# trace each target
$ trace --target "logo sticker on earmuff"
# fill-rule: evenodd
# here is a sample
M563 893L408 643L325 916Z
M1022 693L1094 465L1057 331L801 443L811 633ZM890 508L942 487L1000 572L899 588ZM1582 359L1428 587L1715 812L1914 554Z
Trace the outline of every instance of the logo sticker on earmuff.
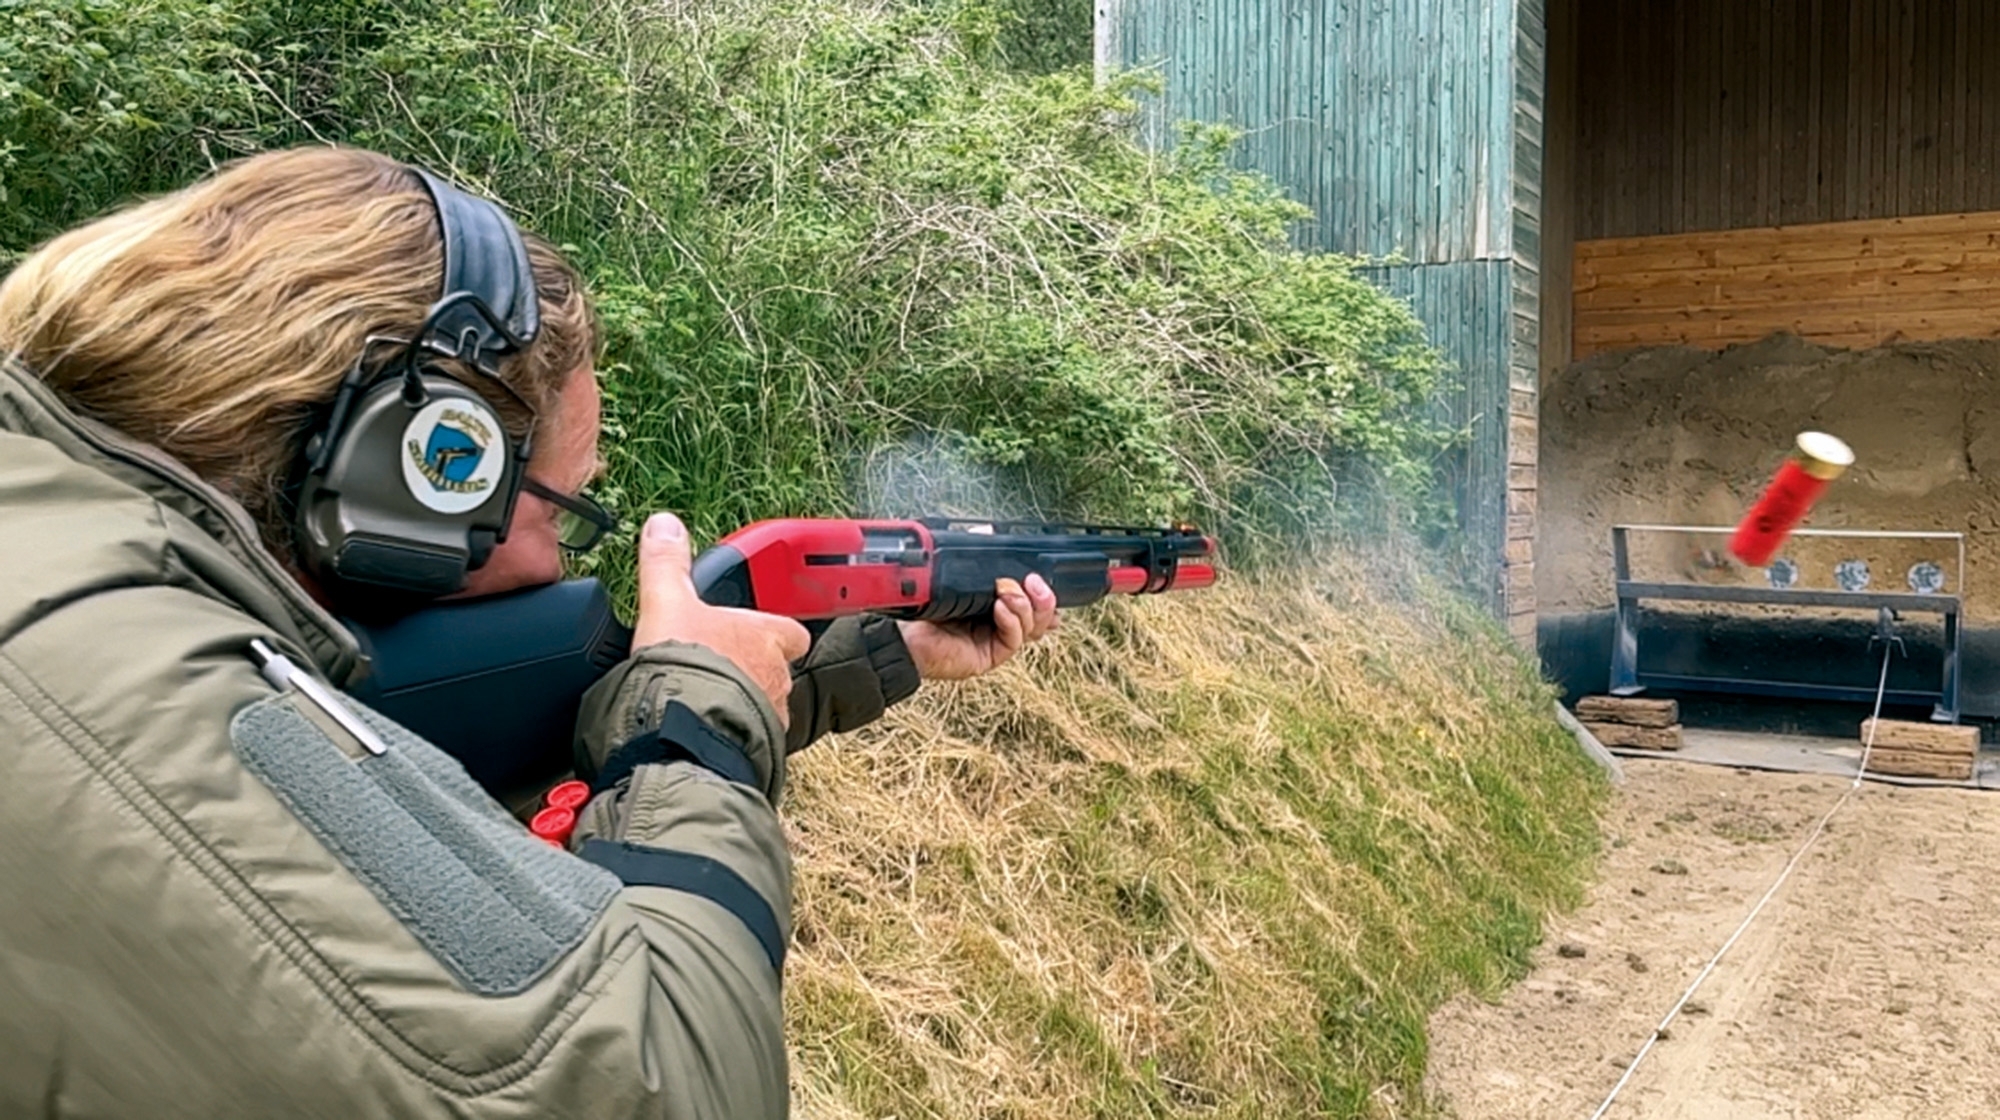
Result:
M406 426L404 434L403 476L413 496L427 508L452 515L472 511L492 497L505 465L504 433L496 416L480 402L456 397L435 400L418 412Z

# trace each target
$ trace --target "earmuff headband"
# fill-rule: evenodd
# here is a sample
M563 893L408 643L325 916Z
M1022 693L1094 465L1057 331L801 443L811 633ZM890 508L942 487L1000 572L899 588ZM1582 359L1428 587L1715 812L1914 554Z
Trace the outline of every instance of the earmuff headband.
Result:
M433 309L430 329L419 341L493 373L499 357L523 349L539 332L539 310L526 245L516 228L495 203L468 195L421 168L411 167L433 198L440 224L444 248L444 275L440 307ZM452 299L462 293L469 294L492 313L484 314L467 302Z

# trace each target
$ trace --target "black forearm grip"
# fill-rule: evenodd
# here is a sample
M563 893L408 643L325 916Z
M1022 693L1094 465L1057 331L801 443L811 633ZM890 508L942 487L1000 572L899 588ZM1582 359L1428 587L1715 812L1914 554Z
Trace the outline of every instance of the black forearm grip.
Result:
M917 618L934 621L955 621L990 616L997 601L996 581L1004 578L1022 582L1032 573L1041 575L1055 593L1058 607L1071 608L1096 602L1108 593L1108 558L1101 552L1052 552L1028 547L993 546L940 549L934 561L930 600L914 614Z

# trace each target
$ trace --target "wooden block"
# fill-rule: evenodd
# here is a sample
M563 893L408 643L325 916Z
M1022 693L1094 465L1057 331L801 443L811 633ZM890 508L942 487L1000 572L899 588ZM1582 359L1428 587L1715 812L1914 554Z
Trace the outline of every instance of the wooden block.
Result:
M1860 729L1860 740L1866 744L1873 733L1873 746L1868 757L1868 771L1879 773L1966 781L1972 776L1981 735L1977 727L1894 720L1864 720Z
M1679 719L1677 701L1669 699L1633 698L1606 696L1594 696L1581 699L1575 707L1575 714L1582 720L1660 728L1675 725Z
M1869 753L1867 765L1868 772L1905 776L1933 778L1964 781L1971 778L1975 764L1972 755L1944 755L1926 751L1886 750L1878 747Z
M1979 729L1975 726L1872 719L1863 721L1860 731L1861 742L1867 743L1873 728L1873 746L1877 751L1888 750L1910 753L1922 752L1970 759L1976 755L1980 738Z
M1604 723L1585 720L1578 716L1583 724L1604 746L1662 750L1679 750L1682 746L1682 727L1678 724L1662 728L1639 727L1620 723Z

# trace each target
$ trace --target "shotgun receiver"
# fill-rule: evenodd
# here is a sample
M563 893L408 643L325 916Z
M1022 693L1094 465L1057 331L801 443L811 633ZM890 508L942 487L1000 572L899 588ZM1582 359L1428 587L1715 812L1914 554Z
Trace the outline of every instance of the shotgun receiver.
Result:
M690 572L697 591L711 605L751 608L813 623L863 613L947 622L988 616L996 603L995 580L1041 574L1064 609L1088 605L1113 594L1145 594L1213 585L1215 542L1191 527L1156 529L925 518L905 521L797 519L756 522L722 539L695 559ZM573 727L583 693L630 652L631 631L616 619L609 597L595 579L577 579L481 599L444 601L390 620L342 620L359 640L372 668L351 694L458 758L474 779L497 796L559 775L569 764Z

